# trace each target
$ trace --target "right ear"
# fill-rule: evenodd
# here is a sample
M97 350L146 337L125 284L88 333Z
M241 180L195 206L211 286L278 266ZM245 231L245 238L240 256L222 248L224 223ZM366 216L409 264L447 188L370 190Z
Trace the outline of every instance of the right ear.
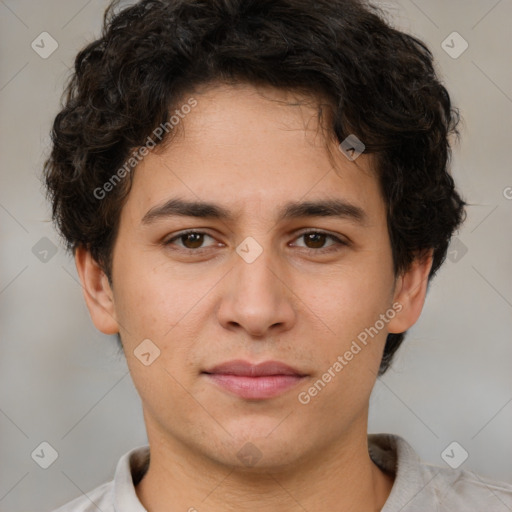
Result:
M105 334L115 334L119 332L119 328L116 316L113 292L111 288L106 275L87 249L83 247L78 247L75 251L75 263L82 286L85 300L92 320L97 329Z

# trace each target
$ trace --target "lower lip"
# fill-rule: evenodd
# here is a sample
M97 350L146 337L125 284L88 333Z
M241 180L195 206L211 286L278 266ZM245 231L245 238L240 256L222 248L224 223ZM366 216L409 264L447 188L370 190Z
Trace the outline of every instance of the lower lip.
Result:
M304 377L296 375L278 375L254 377L233 375L229 374L204 374L211 380L221 387L234 394L246 399L262 399L271 398L279 395L296 386Z

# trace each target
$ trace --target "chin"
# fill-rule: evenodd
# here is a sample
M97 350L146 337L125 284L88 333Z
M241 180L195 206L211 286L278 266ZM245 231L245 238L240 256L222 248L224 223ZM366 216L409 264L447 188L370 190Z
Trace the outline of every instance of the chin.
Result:
M296 465L297 461L303 454L297 450L298 446L305 448L304 443L298 443L299 436L283 436L286 431L278 435L276 427L278 422L274 422L271 429L265 427L263 436L254 432L250 434L230 431L232 435L222 447L222 457L219 453L211 455L224 464L241 469L246 469L254 473L261 471L281 471ZM274 429L273 433L268 435Z

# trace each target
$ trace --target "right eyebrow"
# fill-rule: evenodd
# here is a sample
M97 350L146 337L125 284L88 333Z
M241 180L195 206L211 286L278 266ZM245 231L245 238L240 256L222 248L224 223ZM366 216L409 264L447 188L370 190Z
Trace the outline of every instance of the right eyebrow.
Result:
M194 201L187 201L177 198L173 198L160 205L151 208L144 216L142 220L142 224L149 224L163 218L175 216L186 216L200 218L207 218L233 221L234 217L230 212L221 206L213 203Z

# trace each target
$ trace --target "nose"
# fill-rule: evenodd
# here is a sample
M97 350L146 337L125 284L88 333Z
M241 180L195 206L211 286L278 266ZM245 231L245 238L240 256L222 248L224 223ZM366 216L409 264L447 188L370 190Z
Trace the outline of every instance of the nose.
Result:
M259 337L278 334L291 328L296 320L296 311L294 307L292 287L289 277L284 269L284 265L280 265L277 256L273 255L270 249L264 249L262 253L250 264L236 253L234 267L227 275L224 281L220 307L217 311L219 321L223 327L230 330L241 329L246 331L250 336Z

